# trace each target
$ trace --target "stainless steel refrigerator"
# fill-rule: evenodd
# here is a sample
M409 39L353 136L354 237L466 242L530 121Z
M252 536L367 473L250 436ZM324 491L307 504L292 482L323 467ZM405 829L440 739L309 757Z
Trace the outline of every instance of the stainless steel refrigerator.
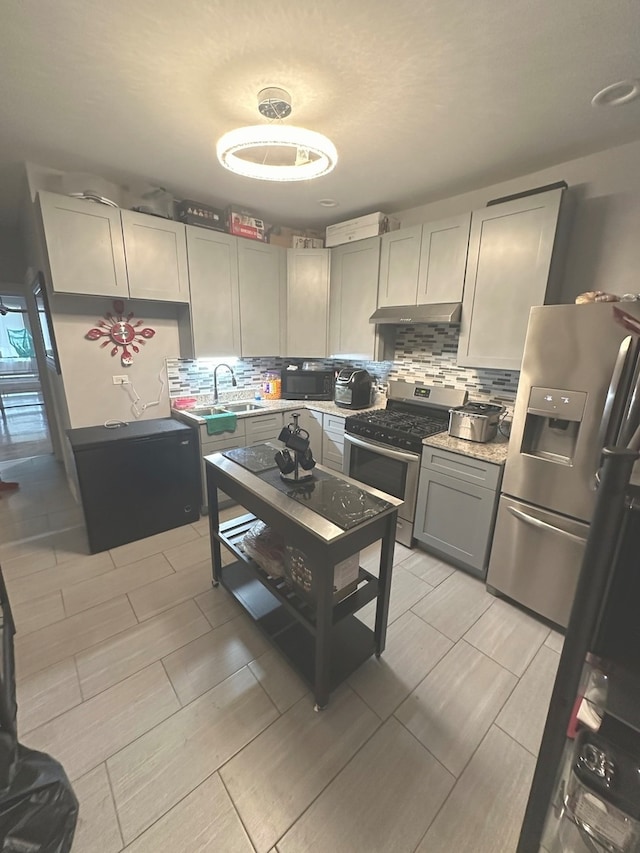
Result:
M596 497L596 478L604 446L627 443L632 436L624 435L625 425L631 423L630 410L640 410L640 393L635 389L640 376L639 343L615 318L616 305L640 321L640 303L540 306L531 310L511 434L487 577L487 587L516 601L557 624L566 627L574 595Z

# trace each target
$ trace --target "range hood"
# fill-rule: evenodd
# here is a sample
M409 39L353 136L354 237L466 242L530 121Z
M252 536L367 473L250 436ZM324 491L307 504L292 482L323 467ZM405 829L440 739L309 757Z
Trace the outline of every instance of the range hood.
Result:
M460 323L462 303L452 302L454 303L440 303L416 305L390 306L379 308L371 315L369 322L377 324L392 325L408 325L444 323Z

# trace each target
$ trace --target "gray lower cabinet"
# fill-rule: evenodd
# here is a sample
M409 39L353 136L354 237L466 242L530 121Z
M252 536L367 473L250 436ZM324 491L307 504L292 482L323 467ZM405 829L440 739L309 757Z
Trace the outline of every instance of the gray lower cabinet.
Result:
M208 498L206 488L206 469L204 459L207 455L246 446L245 431L245 425L242 419L238 419L234 433L224 433L220 435L208 436L206 426L200 426L201 468L202 474L203 510L208 509ZM218 499L219 503L224 504L229 503L231 499L224 493L218 490Z
M557 299L565 245L567 204L566 189L556 189L494 205L472 213L457 364L464 366L520 370L530 308Z
M414 538L430 551L483 578L486 574L502 472L502 467L460 454L425 447L420 474L414 531Z
M240 320L237 237L194 226L187 226L186 230L191 296L191 329L194 358L236 356L241 355L240 334Z
M323 418L323 430L322 463L325 466L333 469L342 472L343 468L344 452L344 441L345 417L332 414L324 413Z
M250 446L276 440L281 432L283 425L283 412L270 412L272 413L255 415L245 418L245 424L246 446Z
M241 354L245 357L274 356L284 352L286 344L286 249L242 238L237 238L240 308Z

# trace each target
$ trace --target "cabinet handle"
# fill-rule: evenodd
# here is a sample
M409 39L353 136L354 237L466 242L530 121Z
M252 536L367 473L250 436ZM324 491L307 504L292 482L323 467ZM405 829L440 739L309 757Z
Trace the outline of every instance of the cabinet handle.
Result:
M557 527L540 519L534 517L514 507L508 507L508 511L514 516L532 526L548 531L554 532L580 544L586 544L586 538Z

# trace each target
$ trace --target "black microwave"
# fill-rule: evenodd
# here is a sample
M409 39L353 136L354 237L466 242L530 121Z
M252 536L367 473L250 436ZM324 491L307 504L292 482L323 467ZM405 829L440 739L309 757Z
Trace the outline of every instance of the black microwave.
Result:
M281 398L291 400L333 400L335 375L333 370L308 370L300 369L292 370L282 369L281 374Z

